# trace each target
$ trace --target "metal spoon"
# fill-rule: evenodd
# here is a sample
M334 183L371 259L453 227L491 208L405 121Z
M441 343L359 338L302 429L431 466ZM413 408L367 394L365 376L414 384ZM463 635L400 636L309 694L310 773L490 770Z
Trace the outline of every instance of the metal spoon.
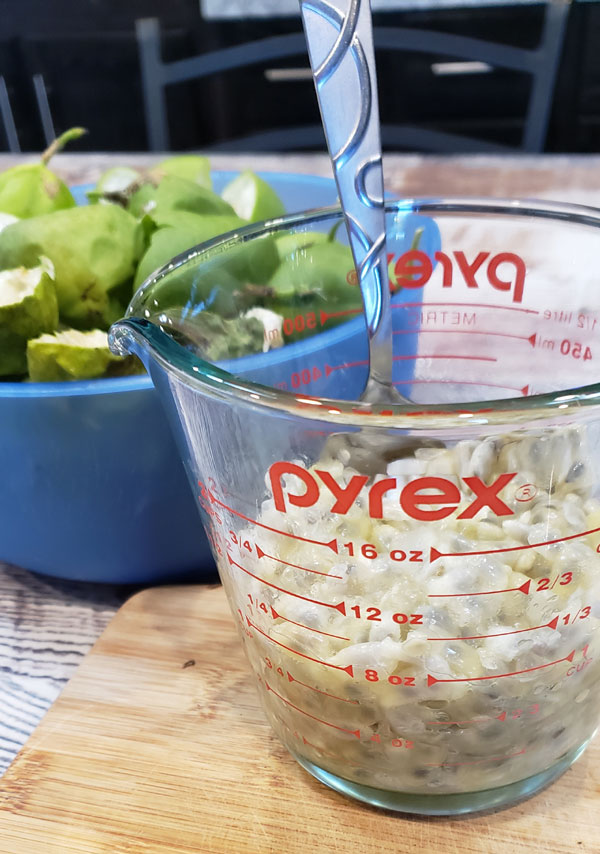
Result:
M369 347L369 372L367 382L360 399L371 402L409 403L392 385L392 324L387 263L381 144L371 12L369 0L299 0L315 86L330 157L345 218L363 300Z

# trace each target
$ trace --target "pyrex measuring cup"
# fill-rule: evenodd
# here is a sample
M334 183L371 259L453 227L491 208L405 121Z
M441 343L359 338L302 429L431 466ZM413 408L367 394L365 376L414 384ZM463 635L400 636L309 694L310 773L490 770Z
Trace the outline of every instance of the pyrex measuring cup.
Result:
M394 381L414 406L356 404L366 373L367 348L355 279L347 265L339 211L314 212L247 229L198 248L165 268L139 290L125 319L112 328L113 347L142 357L172 419L201 514L270 722L280 739L306 770L339 791L382 807L429 814L459 813L500 805L534 792L565 770L592 739L600 714L600 421L598 373L600 317L600 213L591 209L528 202L426 200L390 203L387 209L394 331Z

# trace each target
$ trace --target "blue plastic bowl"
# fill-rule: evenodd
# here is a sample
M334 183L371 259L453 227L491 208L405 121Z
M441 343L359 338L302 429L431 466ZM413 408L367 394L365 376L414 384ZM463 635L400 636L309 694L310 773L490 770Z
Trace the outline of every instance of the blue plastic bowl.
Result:
M0 495L0 559L46 575L77 580L116 583L149 583L207 576L215 573L213 559L199 521L198 512L163 409L148 377L140 377L60 383L0 383L0 468L4 483ZM279 193L289 213L336 203L337 194L333 180L289 174L270 173L263 175ZM236 172L213 173L215 188L219 192ZM76 188L77 201L85 203L85 188Z

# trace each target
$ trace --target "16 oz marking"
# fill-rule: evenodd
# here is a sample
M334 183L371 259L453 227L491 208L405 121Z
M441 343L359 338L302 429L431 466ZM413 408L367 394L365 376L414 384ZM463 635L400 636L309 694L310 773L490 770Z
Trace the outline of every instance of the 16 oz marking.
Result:
M369 560L373 560L380 556L375 544L365 543L360 546L356 546L352 541L341 545L341 548L346 549L350 558L357 554ZM407 551L400 549L394 549L386 556L390 559L396 562L423 562L423 550L411 550Z

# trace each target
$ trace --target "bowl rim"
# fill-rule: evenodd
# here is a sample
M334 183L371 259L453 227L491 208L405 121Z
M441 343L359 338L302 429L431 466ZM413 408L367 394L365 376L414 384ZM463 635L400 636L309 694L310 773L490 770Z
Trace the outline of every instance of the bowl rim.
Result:
M503 428L508 424L560 421L572 417L575 408L580 419L587 408L589 417L597 417L594 412L600 404L600 382L519 397L481 399L467 402L414 404L385 404L385 410L379 404L320 397L274 388L236 376L218 366L193 356L171 339L166 345L162 339L155 344L154 359L163 369L174 373L186 384L201 388L208 394L288 416L307 416L307 409L312 420L375 427L391 427L424 431L458 428L462 431L484 423ZM386 210L396 212L482 215L547 220L591 227L600 231L600 207L527 198L465 197L404 197L386 201ZM178 256L147 279L138 292L172 270L207 252L240 239L249 240L260 233L262 227L286 228L313 219L342 215L339 204L333 207L314 209L261 224L257 223L208 241ZM129 315L113 329L113 343L122 335L138 343L153 336L141 332L142 325L152 326L148 321Z
M0 381L0 399L25 398L43 398L85 396L133 392L147 392L155 389L148 373L122 377L102 378L79 380L67 380L56 382ZM325 189L335 189L335 180L331 177L301 173L260 170L254 173L264 180L275 179L283 184L295 184L299 179L301 183L308 182L314 186L318 185ZM228 181L238 176L243 170L223 170L215 169L210 171L212 178L218 181ZM73 184L70 189L80 195L93 188L93 183Z

